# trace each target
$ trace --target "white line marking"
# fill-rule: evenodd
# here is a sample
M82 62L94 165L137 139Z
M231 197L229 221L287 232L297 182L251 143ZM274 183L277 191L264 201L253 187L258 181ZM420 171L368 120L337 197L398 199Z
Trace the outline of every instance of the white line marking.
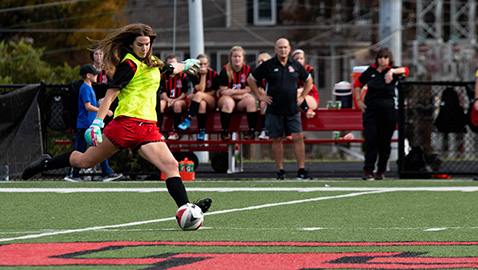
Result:
M425 231L441 231L449 229L447 228L431 228L424 230Z
M262 192L267 191L284 191L305 192L328 191L381 191L385 192L402 191L450 191L473 192L478 191L478 186L464 186L460 187L302 187L304 188L296 187L227 187L215 188L211 187L207 188L187 188L188 192L229 192L248 191L246 192L258 191ZM141 193L160 192L167 192L167 188L0 188L0 193L39 193L43 192L62 193L71 193L108 192L137 192Z
M45 236L51 236L56 235L90 231L107 229L111 228L115 228L133 226L166 221L170 221L175 219L175 217L169 217L171 218L166 218L143 221L133 222L121 224L101 226L89 227L87 228L55 231L37 234L26 235L17 237L7 238L0 239L0 242L4 242L11 241L27 239L39 238ZM206 213L205 215L212 215L235 212L242 211L252 210L283 205L288 205L301 203L333 199L341 198L354 197L358 196L371 194L389 192L384 190L382 191L372 191L348 194L333 196L322 197L284 202L266 204L241 208L223 210L211 212Z

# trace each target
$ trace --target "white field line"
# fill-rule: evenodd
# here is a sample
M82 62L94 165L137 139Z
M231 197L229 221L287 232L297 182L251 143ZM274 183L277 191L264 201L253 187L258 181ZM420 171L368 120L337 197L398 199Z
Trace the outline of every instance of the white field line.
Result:
M244 187L198 188L187 188L187 192L233 192L244 191L249 192L258 191L262 192L267 191L284 191L305 192L328 191L345 191L349 192L370 191L381 191L385 192L404 191L450 191L473 192L478 191L478 186L463 186L459 187L306 187L302 188L298 187L271 187ZM45 192L60 193L78 193L101 192L137 192L141 193L160 192L167 192L167 188L0 188L0 193L41 193Z
M65 230L48 232L37 234L33 234L16 237L8 238L0 238L0 242L3 242L19 240L30 239L56 235L99 230L114 228L133 226L166 221L174 220L176 217L170 217L168 218L156 219L152 220L133 222L113 225L99 226L77 229ZM301 203L308 202L325 200L342 198L353 197L371 194L389 192L382 189L382 191L371 191L355 193L334 196L320 197L308 199L289 201L287 202L273 203L234 209L223 210L211 212L206 213L206 215L211 215L228 213L242 211L252 210L283 205L288 205Z

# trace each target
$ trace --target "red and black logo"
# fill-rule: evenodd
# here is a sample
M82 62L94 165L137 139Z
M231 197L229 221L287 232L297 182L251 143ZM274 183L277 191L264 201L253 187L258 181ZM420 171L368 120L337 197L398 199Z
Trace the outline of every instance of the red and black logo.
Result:
M478 268L478 257L433 257L427 256L427 252L406 252L407 247L412 246L477 246L478 242L339 242L335 243L323 242L170 242L166 241L154 242L90 242L56 243L10 244L0 245L0 266L58 266L79 265L90 266L113 265L152 265L156 269L252 269L338 269L429 269ZM311 247L377 247L396 246L403 247L404 251L392 252L330 252L308 253L173 253L156 254L152 256L128 258L116 258L106 257L101 253L130 248L140 248L147 246L185 246L198 247L215 246L272 247L276 246Z

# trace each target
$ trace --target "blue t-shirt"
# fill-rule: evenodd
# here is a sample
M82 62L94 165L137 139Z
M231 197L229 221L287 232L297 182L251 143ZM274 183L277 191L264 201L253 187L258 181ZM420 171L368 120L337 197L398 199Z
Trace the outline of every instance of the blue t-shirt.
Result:
M78 110L79 112L77 122L77 129L85 129L89 128L93 121L96 117L97 113L95 112L91 112L86 110L85 105L86 102L90 102L91 105L97 107L96 95L92 87L85 83L83 83L79 91L78 106Z

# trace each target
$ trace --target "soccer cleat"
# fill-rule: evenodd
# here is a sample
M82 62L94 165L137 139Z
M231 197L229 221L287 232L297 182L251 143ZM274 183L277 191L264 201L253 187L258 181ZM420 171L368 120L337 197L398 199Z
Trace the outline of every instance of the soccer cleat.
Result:
M307 171L304 169L299 169L297 175L297 180L310 180L312 179L309 175L308 171Z
M269 137L266 132L267 131L263 130L258 137L260 140L268 140L269 138Z
M362 175L362 180L368 180L372 181L375 180L375 179L372 172L365 172L363 176Z
M196 205L200 208L201 208L202 212L205 213L208 211L212 203L212 200L209 198L205 198L207 199L204 199L194 203Z
M64 180L70 182L83 182L83 180L79 177L72 177L67 175L67 176L64 177Z
M309 119L314 117L316 113L311 109L309 108L306 113L306 117L309 118Z
M197 138L198 141L203 141L205 140L205 136L206 134L204 130L201 130L198 135Z
M277 171L277 177L276 179L280 180L284 180L285 178L286 173L285 172L282 168L281 170Z
M161 133L160 132L161 138L161 140L164 141L166 140L165 136Z
M289 141L293 140L292 135L287 135L286 138L286 140L290 140Z
M228 141L230 140L230 136L228 132L226 131L222 131L221 135L221 139L224 141Z
M187 118L183 119L185 120L177 127L180 128L181 130L185 130L188 129L191 123L191 119Z
M255 134L254 130L250 130L244 133L244 140L254 140L255 138Z
M377 172L375 175L374 179L377 180L381 180L385 179L384 172Z
M168 137L168 140L178 140L179 138L179 134L176 132L171 132Z
M105 182L109 182L117 180L122 178L123 176L123 174L121 173L113 173L111 174L110 174L102 178L102 181Z
M25 180L29 179L35 175L43 171L44 169L42 167L45 160L51 159L51 156L47 154L43 154L34 162L28 165L24 170L22 174L22 179Z

